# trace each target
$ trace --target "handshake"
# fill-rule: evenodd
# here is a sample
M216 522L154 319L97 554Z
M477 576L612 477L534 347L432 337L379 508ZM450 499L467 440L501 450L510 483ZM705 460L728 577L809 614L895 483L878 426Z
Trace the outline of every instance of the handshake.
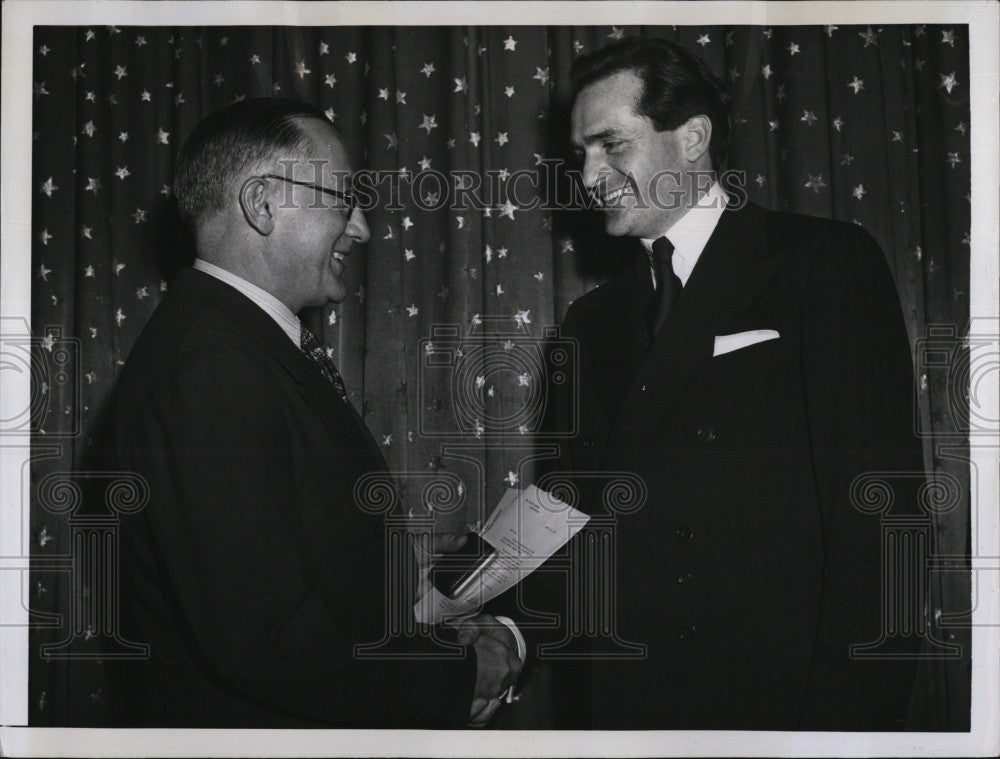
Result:
M477 666L477 673L470 713L469 726L484 727L495 715L504 701L509 702L523 665L524 647L514 632L513 623L508 624L488 614L481 613L444 622L446 626L457 628L457 643L475 648ZM418 598L422 597L430 587L429 570L435 559L442 553L451 553L461 550L468 539L467 534L435 533L432 539L428 533L418 534L415 544L416 559L421 578L417 593Z

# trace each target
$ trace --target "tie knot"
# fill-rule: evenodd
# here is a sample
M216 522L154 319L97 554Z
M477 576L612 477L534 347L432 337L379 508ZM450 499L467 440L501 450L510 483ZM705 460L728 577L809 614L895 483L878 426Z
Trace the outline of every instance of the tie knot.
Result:
M654 241L652 244L652 251L655 257L658 259L670 258L674 251L674 247L670 240L666 236L662 236Z
M662 283L674 275L672 259L672 255L674 251L674 246L668 238L664 236L655 240L652 245L652 261L657 281L657 289L659 289Z

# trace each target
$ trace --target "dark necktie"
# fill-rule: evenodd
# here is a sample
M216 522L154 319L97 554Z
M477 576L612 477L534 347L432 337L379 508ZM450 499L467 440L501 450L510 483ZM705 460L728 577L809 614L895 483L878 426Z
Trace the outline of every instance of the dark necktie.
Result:
M316 338L303 324L300 333L300 347L303 352L316 366L324 377L334 388L344 402L348 401L344 383L334 364Z
M674 246L666 237L660 237L652 244L652 261L656 279L656 287L647 311L647 325L650 342L652 342L666 320L671 307L682 289L682 283L673 270L672 257Z

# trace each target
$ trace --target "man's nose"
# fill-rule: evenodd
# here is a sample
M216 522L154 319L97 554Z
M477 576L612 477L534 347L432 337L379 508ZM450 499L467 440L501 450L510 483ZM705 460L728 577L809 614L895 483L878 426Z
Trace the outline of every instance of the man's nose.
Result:
M346 233L355 243L362 244L366 242L370 239L370 231L363 213L360 209L355 208L352 212L346 229Z
M588 189L594 189L601 181L606 181L609 171L607 165L598 157L589 155L585 157L582 175L584 186Z

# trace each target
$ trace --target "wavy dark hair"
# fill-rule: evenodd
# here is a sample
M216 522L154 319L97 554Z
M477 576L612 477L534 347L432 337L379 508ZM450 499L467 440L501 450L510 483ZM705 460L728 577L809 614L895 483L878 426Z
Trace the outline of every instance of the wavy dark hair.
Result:
M258 98L233 103L209 115L196 125L179 153L174 182L174 192L181 218L194 230L202 219L222 209L232 180L249 167L261 164L272 156L290 153L305 153L309 147L308 137L301 128L301 119L316 119L332 125L323 112L314 105L290 99L272 98Z
M731 127L731 97L725 84L697 57L682 47L663 39L626 38L575 60L571 72L571 83L574 100L583 88L603 78L624 71L635 71L643 83L643 92L635 107L635 114L649 117L658 131L676 129L693 116L705 114L712 122L710 155L714 168L719 169L728 152Z

